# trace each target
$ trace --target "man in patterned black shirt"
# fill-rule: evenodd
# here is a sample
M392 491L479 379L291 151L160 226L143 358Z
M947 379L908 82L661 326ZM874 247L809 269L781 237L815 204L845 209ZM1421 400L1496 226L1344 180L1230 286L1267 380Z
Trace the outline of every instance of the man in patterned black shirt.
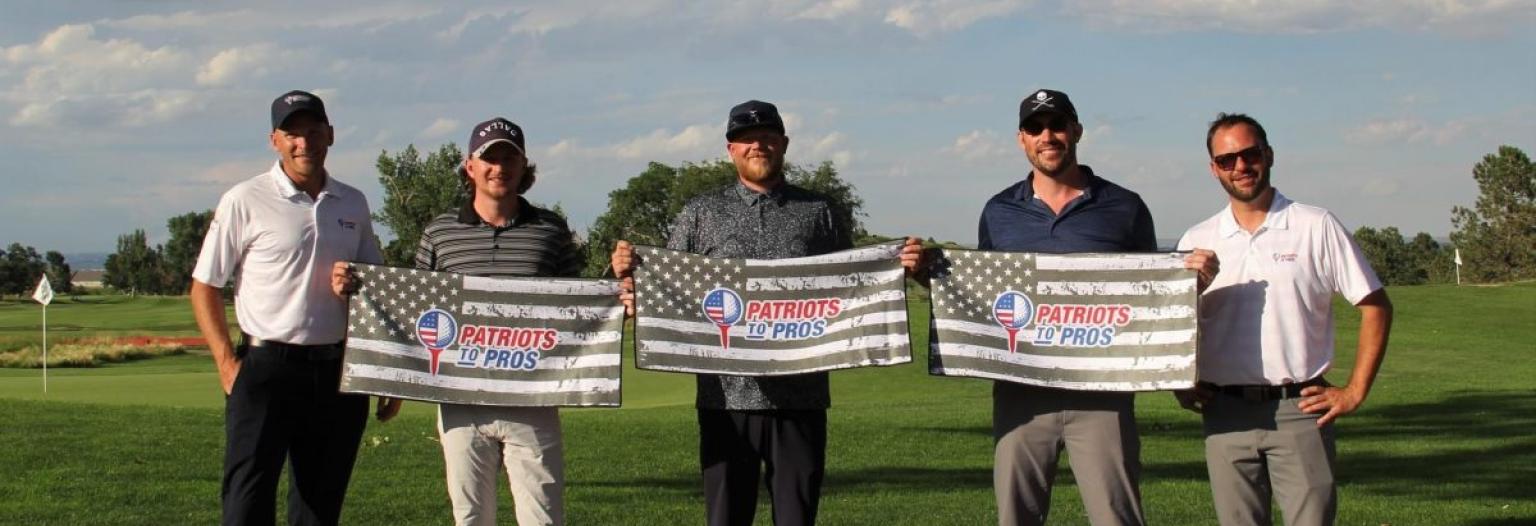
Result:
M753 522L760 474L764 463L775 525L814 524L824 472L829 397L827 372L773 377L697 375L697 401L701 462L709 525L747 525ZM668 248L719 258L777 259L817 255L852 248L851 226L840 221L829 198L786 183L782 167L789 140L775 105L755 100L736 105L730 112L726 130L727 150L739 176L736 183L698 196L685 205L670 231ZM632 292L633 255L630 243L620 240L612 256L612 268ZM919 263L920 245L910 237L901 257L909 270ZM632 295L626 295L626 306L632 307Z
M460 210L439 215L424 229L416 256L416 268L488 277L577 277L581 262L566 221L553 212L535 207L522 197L535 181L536 166L527 160L522 128L504 118L495 118L473 128L461 173L472 198ZM438 428L445 459L447 484L456 525L496 525L496 474L505 468L519 525L563 525L563 443L558 407L510 407L439 404Z

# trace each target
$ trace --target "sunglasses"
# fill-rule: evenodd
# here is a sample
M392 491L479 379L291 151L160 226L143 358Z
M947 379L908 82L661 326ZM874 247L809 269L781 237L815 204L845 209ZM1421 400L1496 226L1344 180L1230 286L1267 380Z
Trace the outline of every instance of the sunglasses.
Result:
M1231 170L1235 168L1237 159L1241 158L1246 165L1255 165L1261 163L1264 159L1264 151L1265 147L1262 145L1256 145L1236 152L1223 154L1212 157L1214 163L1223 170Z
M1033 136L1038 135L1048 128L1050 131L1059 133L1065 131L1070 127L1071 121L1064 116L1057 115L1047 119L1030 119L1021 124L1020 128L1025 134Z

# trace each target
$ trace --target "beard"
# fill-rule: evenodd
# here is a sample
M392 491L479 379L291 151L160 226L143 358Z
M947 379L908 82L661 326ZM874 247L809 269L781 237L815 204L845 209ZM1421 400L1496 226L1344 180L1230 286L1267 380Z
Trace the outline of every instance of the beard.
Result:
M1076 145L1071 143L1059 143L1062 152L1057 156L1047 159L1037 151L1033 152L1026 151L1028 159L1036 171L1046 174L1054 174L1059 173L1064 169L1076 164Z
M1264 194L1270 187L1268 170L1254 175L1255 181L1254 185L1248 188L1239 187L1232 181L1228 178L1221 178L1220 181L1224 189L1232 198L1245 203L1251 202L1257 199Z
M783 156L770 156L762 158L733 158L733 162L740 178L762 185L782 178Z

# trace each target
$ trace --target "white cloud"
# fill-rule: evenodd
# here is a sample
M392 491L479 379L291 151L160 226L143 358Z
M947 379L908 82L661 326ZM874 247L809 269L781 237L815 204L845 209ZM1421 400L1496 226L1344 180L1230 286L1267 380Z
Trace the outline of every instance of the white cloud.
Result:
M798 14L797 18L821 20L833 20L857 12L862 6L862 0L827 0L814 3Z
M270 44L261 43L253 45L226 49L217 53L203 65L196 75L196 80L199 85L210 86L223 86L231 84L238 80L248 80L267 76L269 65L277 62L276 48Z
M419 137L425 139L434 139L444 137L459 129L459 121L454 119L444 118L438 118L419 133Z
M1428 142L1438 145L1448 144L1462 137L1469 128L1467 121L1454 120L1433 124L1417 117L1402 117L1390 119L1377 119L1366 122L1346 132L1345 139L1351 143L1373 145L1396 144L1410 144Z
M1063 11L1080 15L1093 24L1142 31L1195 31L1210 30L1246 33L1313 33L1382 27L1411 30L1436 30L1457 33L1484 34L1505 32L1528 26L1536 17L1531 0L1361 0L1346 2L1331 0L1292 0L1284 2L1255 2L1251 0L1077 0L1063 5Z
M941 152L947 153L955 156L966 162L973 162L996 160L1010 155L1014 155L1015 149L1012 142L1006 140L997 132L989 130L974 130L956 138L951 145L941 148Z
M963 29L980 20L1009 15L1034 3L1028 0L921 0L892 7L887 10L884 17L884 23L905 29L917 35L924 36Z
M657 129L648 134L628 140L604 149L610 155L624 159L654 159L659 157L674 158L692 158L720 156L724 150L723 125L692 125L675 134L663 129Z

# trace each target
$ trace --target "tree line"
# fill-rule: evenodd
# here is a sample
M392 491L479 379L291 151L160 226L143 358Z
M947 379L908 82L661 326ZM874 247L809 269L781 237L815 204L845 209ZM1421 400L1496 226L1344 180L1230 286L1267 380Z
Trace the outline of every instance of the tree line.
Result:
M63 255L57 251L49 251L44 255L40 255L35 248L17 243L11 243L0 256L0 296L10 295L27 296L34 291L42 276L46 275L54 292L58 294L69 294L74 291L73 274Z
M1396 285L1455 282L1454 249L1461 249L1463 280L1474 284L1536 278L1536 165L1518 148L1505 145L1476 164L1471 172L1480 194L1473 208L1453 207L1451 244L1443 244L1422 231L1409 240L1395 227L1357 229L1354 236L1385 284ZM599 277L607 270L610 247L620 238L643 244L664 245L670 225L688 199L736 180L735 168L728 159L670 164L654 162L608 195L608 207L577 240L585 262L584 276ZM451 142L424 156L413 144L393 154L383 150L374 162L385 197L375 208L373 219L393 231L396 238L381 247L388 265L410 266L423 229L437 215L460 208L470 195L457 171L464 154ZM212 214L211 210L174 216L166 223L171 235L166 244L150 247L142 229L119 237L117 252L108 258L104 284L122 292L155 294L184 294ZM862 223L864 203L851 183L844 181L831 161L812 166L785 164L787 180L794 184L829 196L851 238L863 245L894 238L869 233ZM0 268L0 286L13 287L10 268L18 261L36 261L36 252L13 244ZM558 204L548 208L564 216Z

